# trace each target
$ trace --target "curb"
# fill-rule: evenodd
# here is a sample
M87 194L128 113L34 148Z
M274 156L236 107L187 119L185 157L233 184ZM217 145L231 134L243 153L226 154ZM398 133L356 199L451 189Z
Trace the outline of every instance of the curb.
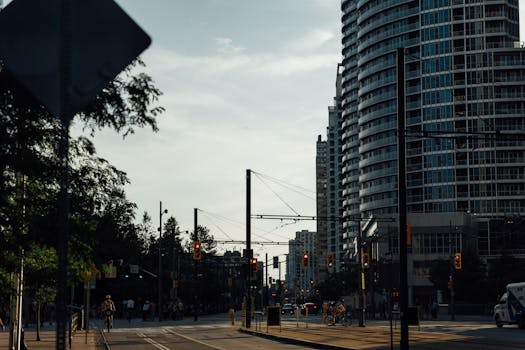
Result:
M348 347L344 347L322 343L318 343L310 341L297 339L295 338L290 338L261 332L239 328L238 331L242 333L248 334L253 336L257 336L289 344L307 346L316 349L344 350L356 350Z

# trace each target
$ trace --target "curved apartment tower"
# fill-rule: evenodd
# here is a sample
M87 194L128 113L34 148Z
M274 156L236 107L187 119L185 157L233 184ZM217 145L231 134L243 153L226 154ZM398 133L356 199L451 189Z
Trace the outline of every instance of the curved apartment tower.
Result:
M355 217L393 217L397 211L397 153L396 48L405 47L407 194L407 210L414 213L465 212L498 217L525 213L525 143L522 138L501 135L525 130L525 50L515 47L519 39L518 0L342 0L343 57L341 143L343 235L355 236L358 232Z

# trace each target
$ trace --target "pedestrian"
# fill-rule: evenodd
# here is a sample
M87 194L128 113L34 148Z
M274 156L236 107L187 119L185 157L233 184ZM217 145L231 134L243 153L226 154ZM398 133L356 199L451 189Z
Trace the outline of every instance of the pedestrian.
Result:
M336 322L336 311L337 313L336 307L334 302L330 302L329 306L330 320L329 325L334 326Z
M134 300L130 298L126 302L126 317L129 323L131 323L132 315L134 311L135 305L135 304Z
M146 300L142 308L142 319L143 321L147 321L149 314L150 308L150 304L149 300Z
M437 318L438 310L439 305L438 304L436 301L434 301L431 307L431 314L433 319L435 319Z

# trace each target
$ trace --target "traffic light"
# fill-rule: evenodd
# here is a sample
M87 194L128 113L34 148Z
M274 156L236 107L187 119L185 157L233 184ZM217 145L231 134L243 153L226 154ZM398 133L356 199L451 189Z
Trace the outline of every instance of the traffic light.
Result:
M201 244L199 241L195 241L193 247L193 260L199 261L200 259L201 261Z
M369 268L370 266L369 254L365 252L363 252L362 255L362 267L365 268Z
M329 253L328 255L327 253L327 267L329 268L333 268L335 263L335 257L333 253Z
M302 266L304 267L308 267L309 265L309 255L308 253L304 253L302 257Z
M456 270L458 270L462 268L462 260L461 253L455 253L454 258L454 266Z
M279 258L278 256L274 256L273 259L273 268L278 268L279 266Z
M251 271L254 272L258 272L258 263L257 258L251 258L250 261Z

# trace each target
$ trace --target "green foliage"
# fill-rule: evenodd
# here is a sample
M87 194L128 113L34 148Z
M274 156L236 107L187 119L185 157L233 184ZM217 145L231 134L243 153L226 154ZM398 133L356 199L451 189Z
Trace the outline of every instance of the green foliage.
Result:
M12 292L13 272L18 271L23 251L26 291L34 298L41 301L50 300L54 295L57 265L56 250L56 225L59 178L57 148L60 132L59 122L54 118L4 70L0 71L0 176L0 302L5 303L8 294ZM136 205L125 198L124 187L129 181L125 173L98 156L92 141L85 137L70 140L70 210L69 275L70 283L77 283L85 272L90 270L92 265L101 266L110 259L137 257L144 252L146 244L141 226L134 224ZM136 70L145 64L137 60L105 88L87 108L76 117L92 135L101 128L110 127L125 136L133 133L135 128L149 126L153 131L157 130L156 118L164 109L155 105L161 93L154 85L150 77Z
M356 266L353 266L348 269L338 272L330 274L326 280L318 284L317 287L318 288L321 300L337 300L341 297L347 295L357 292L358 288L357 282L359 273Z

